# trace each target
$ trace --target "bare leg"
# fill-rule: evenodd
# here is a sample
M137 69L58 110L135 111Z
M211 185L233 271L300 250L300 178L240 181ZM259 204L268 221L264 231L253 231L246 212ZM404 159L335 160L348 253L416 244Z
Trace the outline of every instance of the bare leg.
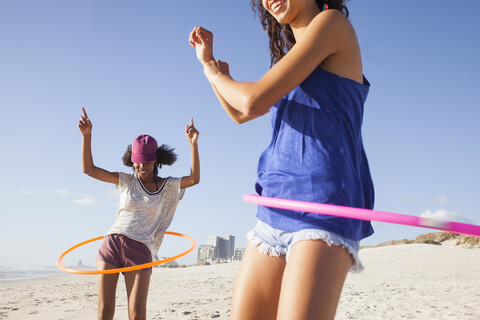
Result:
M256 320L260 319L265 320L276 319L277 309L281 286L281 282L285 266L285 261L284 257L273 257L260 253L257 248L249 242L236 278L233 294L230 313L230 319L235 320L239 319L244 320Z
M129 319L134 320L146 320L146 308L148 293L149 285L152 271L148 270L136 270L138 271L125 272L125 280L128 298L128 303Z
M116 274L104 274L98 275L97 281L98 285L98 313L97 318L100 320L109 320L113 319L115 310L116 289L119 276L117 272ZM116 268L116 267L106 262L102 261L97 261L97 270L104 270Z
M294 320L298 319L307 320L311 319L320 320L329 320L334 319L336 310L346 276L354 260L345 248L334 246L330 246L322 240L309 240L299 242L293 246L289 258L283 277L280 297L278 309L278 319L283 319Z

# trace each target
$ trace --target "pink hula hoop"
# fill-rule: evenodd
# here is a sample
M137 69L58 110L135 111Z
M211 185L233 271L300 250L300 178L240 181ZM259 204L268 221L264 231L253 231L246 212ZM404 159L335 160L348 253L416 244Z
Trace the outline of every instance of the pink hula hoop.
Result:
M394 213L385 212L359 208L341 206L294 200L290 200L247 194L242 197L244 201L250 203L268 207L327 215L362 220L383 222L420 227L435 229L472 236L480 237L480 226L456 222Z

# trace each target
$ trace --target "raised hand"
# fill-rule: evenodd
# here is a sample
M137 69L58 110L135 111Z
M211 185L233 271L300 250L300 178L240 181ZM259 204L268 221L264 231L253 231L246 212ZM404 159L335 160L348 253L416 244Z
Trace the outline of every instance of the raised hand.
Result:
M185 131L186 136L190 144L196 144L198 139L199 133L199 132L195 127L193 121L193 117L191 117L190 120L190 124L186 126Z
M196 49L197 58L203 65L209 61L214 60L213 51L213 33L201 27L197 26L193 28L193 29L189 37L189 41L190 45Z
M191 160L190 175L182 177L180 185L182 189L190 187L199 183L200 179L200 164L199 157L198 146L197 142L199 134L198 130L195 127L193 121L193 116L190 119L190 124L186 126L185 131L186 136L190 144L191 156Z
M81 118L78 124L78 127L80 131L83 136L91 134L93 126L87 114L85 109L82 107L83 116L81 116Z

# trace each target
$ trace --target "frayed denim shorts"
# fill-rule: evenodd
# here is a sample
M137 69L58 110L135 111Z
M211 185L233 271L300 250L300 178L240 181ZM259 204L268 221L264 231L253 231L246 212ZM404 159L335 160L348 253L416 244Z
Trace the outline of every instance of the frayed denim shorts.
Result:
M259 251L263 254L267 254L271 256L278 257L282 255L286 255L286 261L288 261L290 252L293 246L300 241L309 240L322 240L331 246L340 246L346 249L351 255L354 261L353 266L349 269L353 273L360 273L364 268L359 258L358 254L360 246L358 241L346 238L338 234L332 232L319 229L306 229L294 232L289 232L276 229L271 227L262 221L258 221L255 227L247 234L247 238L253 245L257 246Z

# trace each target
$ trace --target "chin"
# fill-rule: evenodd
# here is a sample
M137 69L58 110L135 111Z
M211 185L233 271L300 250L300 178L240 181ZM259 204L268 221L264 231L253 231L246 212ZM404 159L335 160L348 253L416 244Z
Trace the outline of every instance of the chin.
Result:
M292 17L282 14L281 14L278 16L273 15L277 22L283 24L287 24L291 23L293 19L290 18Z

